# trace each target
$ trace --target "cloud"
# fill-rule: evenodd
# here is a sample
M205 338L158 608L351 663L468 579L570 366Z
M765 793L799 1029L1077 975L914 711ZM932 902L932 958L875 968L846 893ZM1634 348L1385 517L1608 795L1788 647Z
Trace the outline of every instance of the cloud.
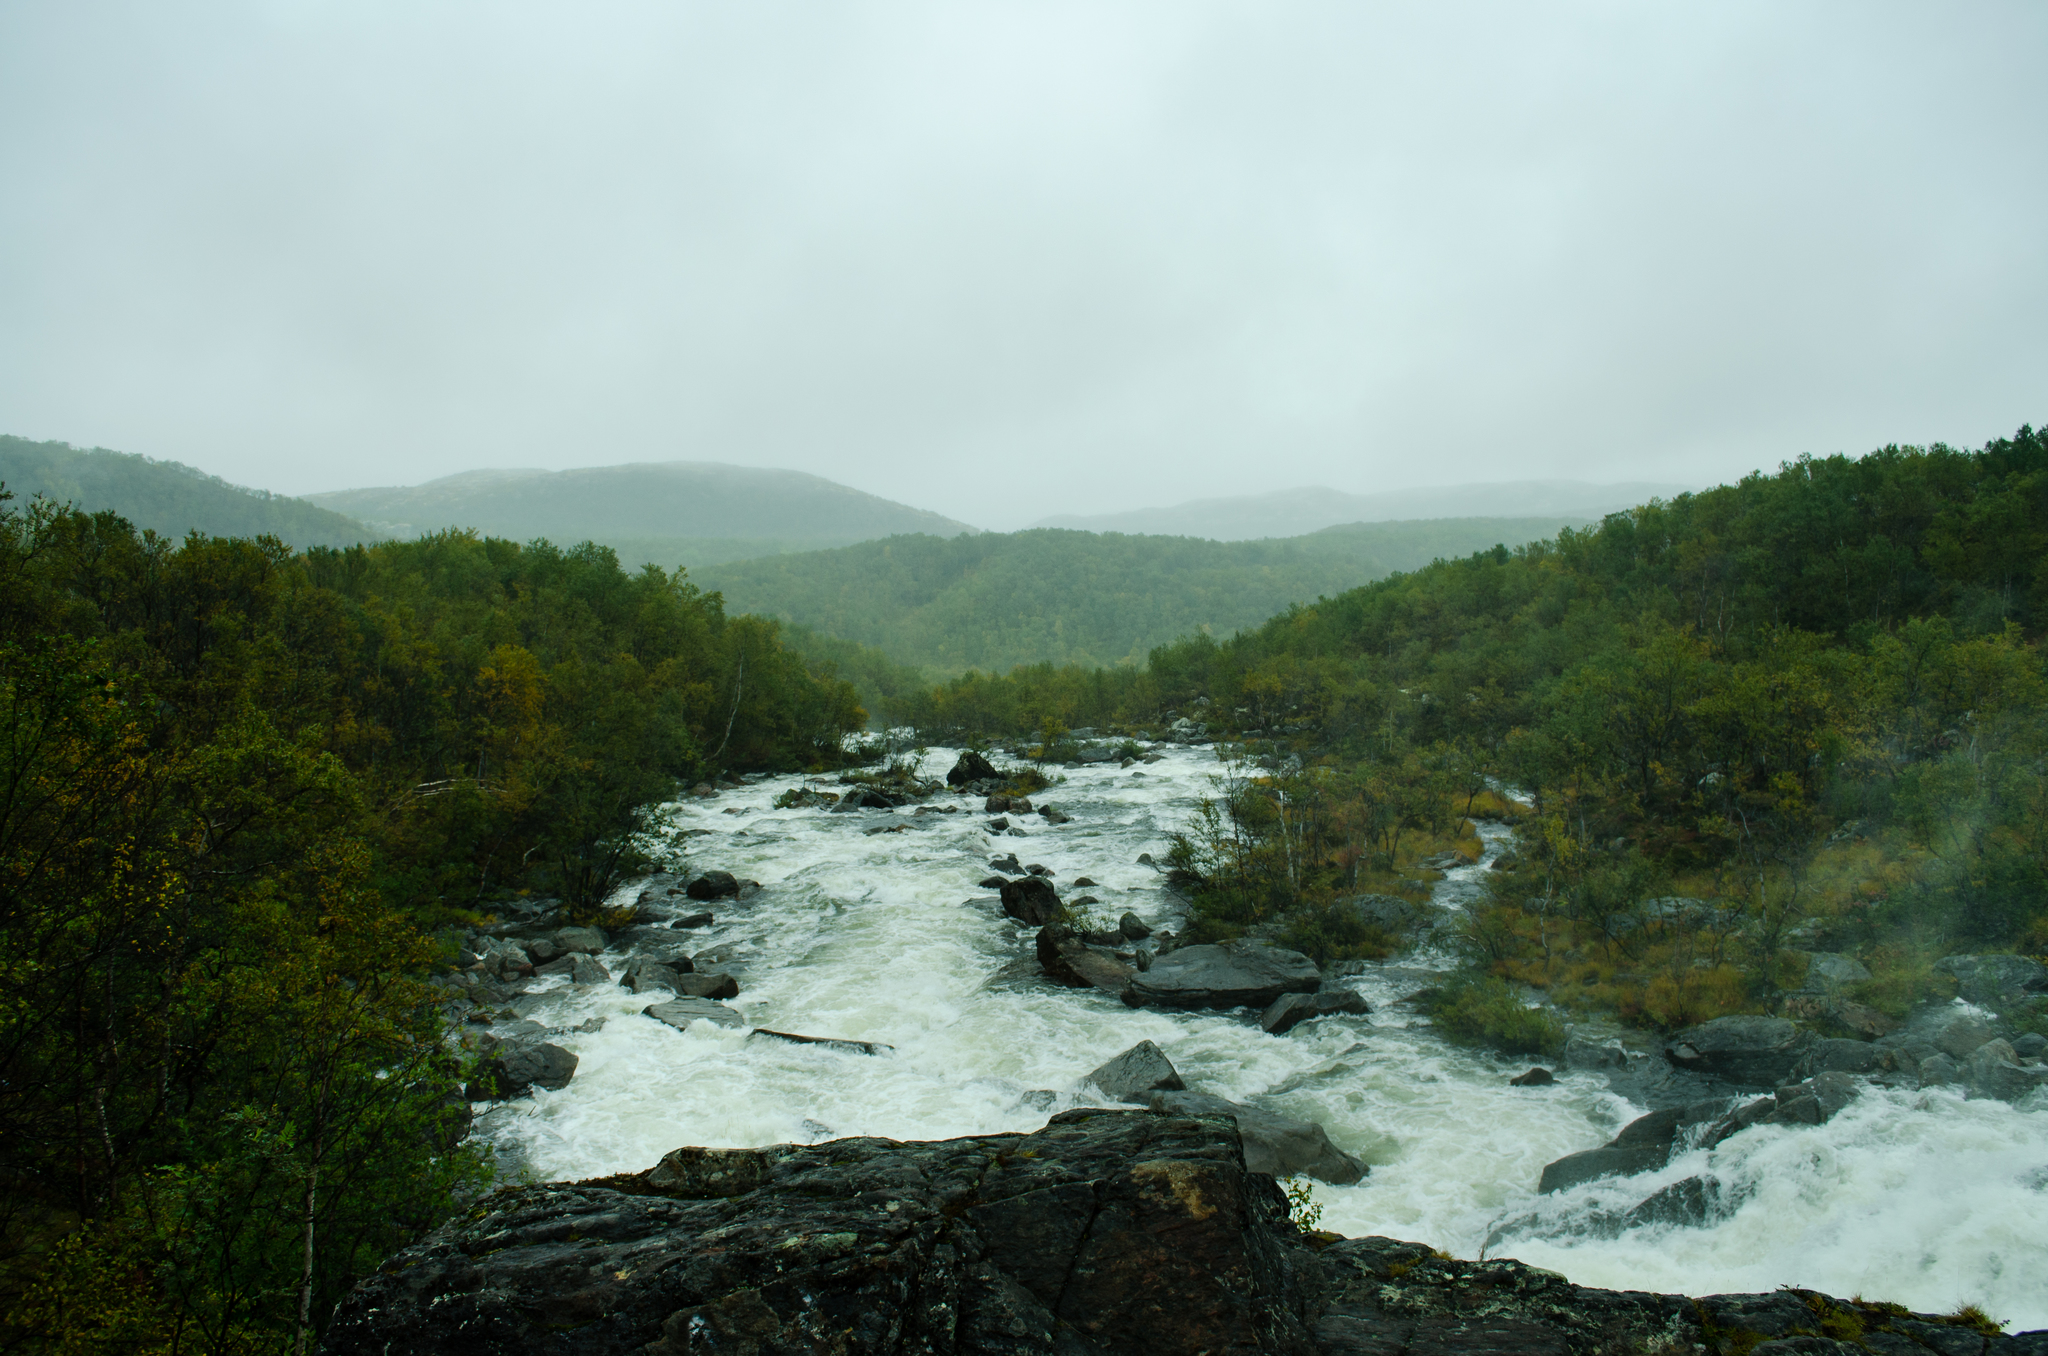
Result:
M2046 101L2031 69L2048 27L2039 6L1335 4L288 4L77 4L0 9L0 427L185 460L232 479L292 492L418 480L471 467L699 458L805 470L985 525L1313 482L1361 492L1466 478L1719 479L1805 452L1862 451L1889 440L1977 441L2042 418Z

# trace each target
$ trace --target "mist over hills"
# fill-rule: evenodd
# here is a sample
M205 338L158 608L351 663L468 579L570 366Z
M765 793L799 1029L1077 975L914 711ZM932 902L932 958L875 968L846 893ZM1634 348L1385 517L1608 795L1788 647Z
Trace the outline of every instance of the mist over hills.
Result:
M92 513L112 509L137 527L178 539L195 530L212 536L274 536L295 547L344 546L379 538L382 534L349 516L299 499L236 485L184 464L101 448L82 449L60 441L39 442L0 434L0 483L15 496L17 510L37 493Z
M969 524L884 499L811 474L707 462L676 461L566 470L498 469L460 473L415 486L350 489L306 496L310 502L358 517L397 537L408 538L455 526L522 541L544 536L560 545L589 540L613 547L628 569L649 562L671 568L843 545L907 532L947 536L978 531Z
M1554 517L1583 523L1658 498L1667 499L1696 486L1647 482L1595 484L1567 479L1452 485L1355 495L1320 486L1299 487L1262 494L1192 500L1176 505L1093 515L1063 514L1044 518L1032 526L1100 532L1204 537L1224 541L1297 536L1337 525L1422 519Z
M1288 607L1447 558L1548 537L1585 521L1562 518L1466 518L1350 524L1288 539L1224 542L1195 537L1164 537L1042 529L952 537L902 536L824 551L770 557L691 571L695 583L724 593L728 611L760 613L824 635L878 649L893 662L947 675L973 668L995 673L1039 662L1111 665L1141 662L1152 648L1200 629L1222 637L1256 625Z

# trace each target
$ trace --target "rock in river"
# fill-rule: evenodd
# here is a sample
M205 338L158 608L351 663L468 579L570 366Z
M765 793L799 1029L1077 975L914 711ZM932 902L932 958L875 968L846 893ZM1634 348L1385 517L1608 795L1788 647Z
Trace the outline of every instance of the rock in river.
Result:
M491 1050L467 1092L471 1100L501 1100L527 1095L535 1086L557 1091L569 1083L579 1063L578 1056L558 1046L542 1042L516 1040L503 1042Z
M1314 993L1322 982L1317 966L1305 955L1256 941L1185 946L1155 958L1150 968L1132 977L1125 1001L1133 1006L1204 1007L1269 1006L1286 993Z
M957 787L972 782L997 779L1000 774L984 755L968 749L960 755L952 769L946 775L947 784Z
M1718 1018L1680 1032L1667 1047L1667 1058L1679 1067L1749 1087L1773 1087L1788 1080L1794 1067L1815 1043L1815 1037L1788 1019L1756 1016L1733 1016Z
M724 1027L739 1028L745 1025L744 1019L737 1011L720 1003L705 998L686 997L651 1005L643 1010L643 1014L681 1030L686 1030L693 1021L708 1020Z
M1061 907L1055 888L1043 876L1027 875L1015 880L1007 880L1002 883L1000 891L1004 913L1028 926L1042 927L1060 917Z
M1339 989L1305 993L1286 993L1267 1007L1260 1017L1261 1028L1270 1034L1279 1035L1312 1018L1333 1014L1363 1015L1370 1012L1370 1005L1357 991Z
M1089 1073L1085 1079L1113 1101L1145 1103L1154 1091L1184 1091L1185 1084L1171 1062L1154 1042L1145 1040L1109 1060Z
M1275 1114L1202 1093L1174 1091L1153 1093L1146 1101L1149 1109L1159 1114L1229 1116L1236 1121L1246 1166L1250 1171L1279 1176L1303 1174L1338 1185L1349 1185L1365 1178L1368 1167L1332 1144L1321 1125Z

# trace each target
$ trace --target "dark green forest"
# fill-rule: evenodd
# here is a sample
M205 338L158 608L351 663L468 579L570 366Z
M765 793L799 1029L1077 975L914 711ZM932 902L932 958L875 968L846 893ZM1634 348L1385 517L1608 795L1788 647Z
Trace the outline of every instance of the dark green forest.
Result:
M424 980L443 960L436 929L486 919L508 898L554 896L577 918L597 919L612 888L668 851L644 813L689 781L719 773L833 766L844 735L865 723L852 689L782 647L772 621L726 615L716 598L656 569L626 574L609 551L441 535L417 541L295 552L274 538L167 537L44 502L0 504L0 1207L0 1343L60 1351L297 1350L353 1279L485 1181L484 1163L466 1146L465 1076Z
M1153 650L1143 669L1031 666L1000 677L969 673L891 711L937 738L985 739L1086 726L1154 730L1171 716L1197 717L1276 766L1243 774L1183 846L1178 867L1212 936L1282 924L1310 942L1363 944L1331 910L1352 889L1397 886L1403 833L1455 838L1460 805L1491 784L1514 787L1527 805L1515 870L1495 873L1494 902L1465 938L1479 969L1663 1027L1778 1003L1794 951L1837 948L1862 954L1875 974L1850 1017L1871 1022L1942 985L1930 962L1955 949L2048 951L2048 694L2040 645L2048 620L2048 436L2027 428L1975 451L1890 446L1861 458L1810 458L1518 548L1484 550L1298 607L1227 640L1197 634Z
M24 502L37 495L90 512L113 510L137 526L175 539L195 530L213 536L272 536L297 547L342 546L377 540L382 535L352 518L296 498L240 487L182 464L99 448L81 449L62 442L38 442L0 434L0 483Z
M1291 604L1348 589L1370 580L1485 547L1551 536L1566 520L1475 518L1352 524L1293 538L1228 542L1200 538L1131 536L1050 529L942 537L909 534L828 551L765 558L694 571L701 586L721 591L734 610L758 613L879 650L897 663L946 677L971 669L998 674L1021 664L1138 665L1153 648L1194 632L1222 637L1256 625Z

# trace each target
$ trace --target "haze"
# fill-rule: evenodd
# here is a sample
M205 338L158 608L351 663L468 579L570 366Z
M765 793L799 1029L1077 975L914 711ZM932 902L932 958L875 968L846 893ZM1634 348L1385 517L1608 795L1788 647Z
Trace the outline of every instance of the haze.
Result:
M142 452L285 493L416 482L466 469L688 459L803 470L986 527L1317 483L1360 494L1470 479L1713 482L1792 457L1910 441L1978 442L2048 417L2043 245L2048 9L2038 5L984 4L28 4L0 6L0 431Z

